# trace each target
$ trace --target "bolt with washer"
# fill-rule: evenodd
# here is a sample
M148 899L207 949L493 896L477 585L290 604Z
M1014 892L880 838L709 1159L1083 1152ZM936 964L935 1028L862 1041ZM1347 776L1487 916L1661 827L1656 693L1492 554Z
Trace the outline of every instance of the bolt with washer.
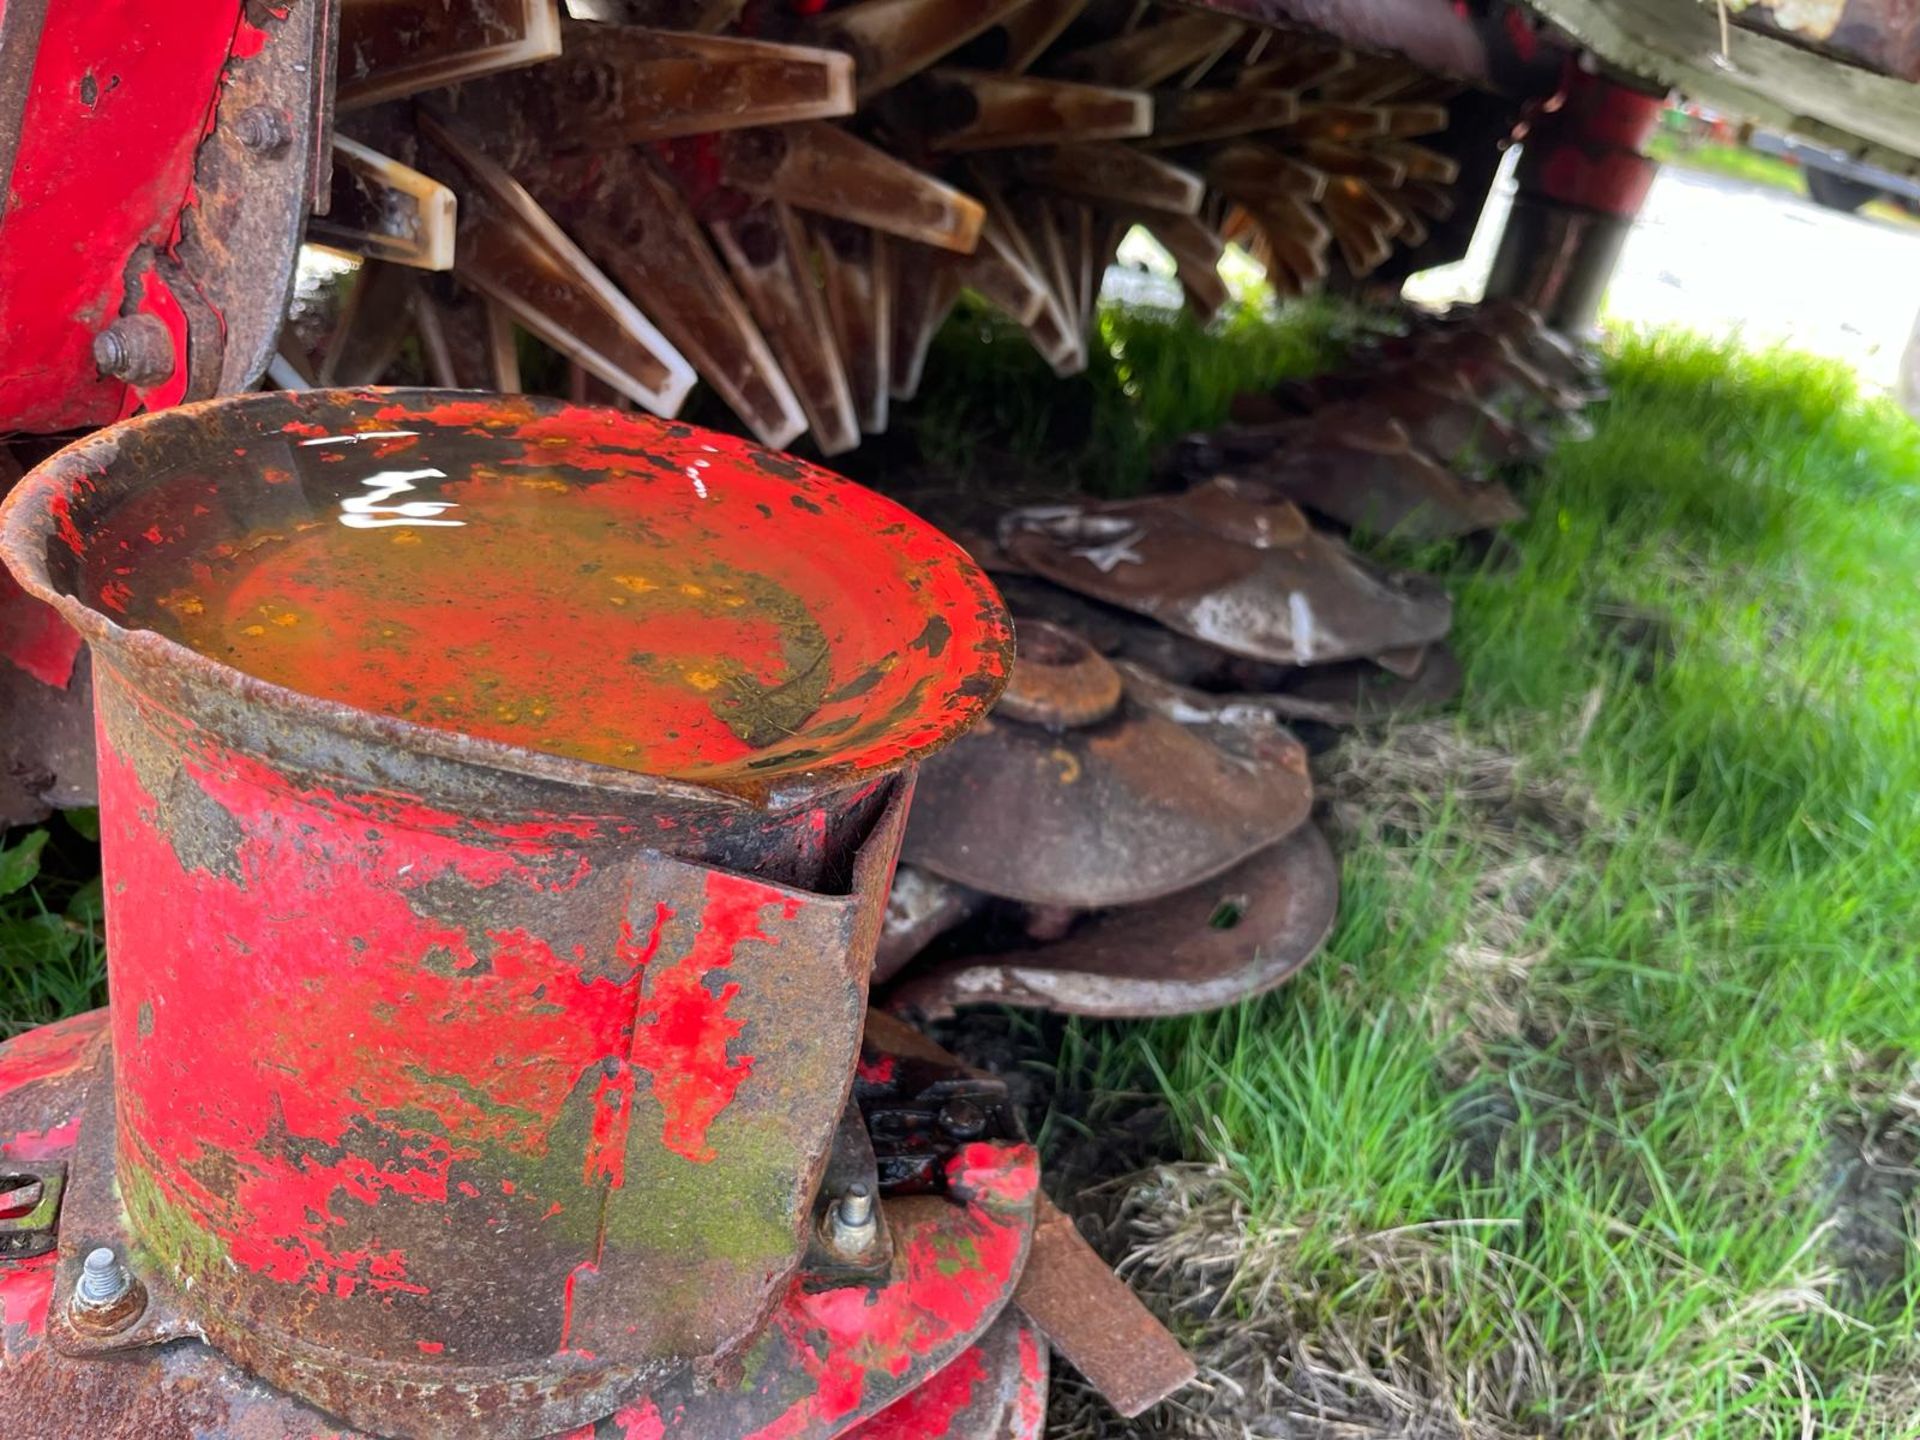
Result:
M854 1182L848 1186L832 1209L829 1217L828 1238L835 1251L843 1256L857 1256L868 1250L877 1238L877 1222L872 1194L865 1182Z
M82 1272L75 1290L75 1303L83 1310L95 1311L109 1308L127 1296L133 1286L133 1277L110 1247L93 1248L85 1258Z

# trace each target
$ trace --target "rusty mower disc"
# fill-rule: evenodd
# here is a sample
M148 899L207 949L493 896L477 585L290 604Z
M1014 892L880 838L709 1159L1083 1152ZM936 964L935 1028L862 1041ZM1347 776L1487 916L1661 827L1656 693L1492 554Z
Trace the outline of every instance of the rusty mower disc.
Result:
M1236 717L1265 714L1280 722L1309 722L1338 727L1363 725L1436 708L1452 701L1458 695L1462 678L1459 662L1447 645L1435 643L1410 657L1415 663L1401 674L1366 659L1291 671L1271 689L1240 691L1202 690L1170 680L1146 666L1123 660L1117 662L1137 698L1166 715L1184 719Z
M1467 481L1415 444L1399 421L1374 408L1350 402L1315 414L1289 443L1272 446L1266 455L1242 461L1229 472L1254 497L1265 495L1275 502L1290 501L1346 528L1414 540L1457 538L1524 518L1525 511L1498 480Z
M1031 948L963 955L905 967L883 1002L897 1012L940 1018L969 1003L1003 1004L1107 1018L1184 1014L1214 1009L1246 1000L1289 979L1316 952L1333 925L1338 903L1338 865L1318 828L1309 824L1219 876L1151 903L1110 909L1084 918L1062 939Z
M1284 665L1321 664L1438 640L1450 629L1451 603L1442 590L1414 579L1390 578L1368 567L1339 541L1303 525L1276 529L1275 494L1263 487L1221 479L1182 495L1011 512L1002 523L1002 545L1017 563L1071 590L1145 615L1172 629L1237 655ZM1262 530L1292 537L1261 545L1246 538Z
M966 740L922 768L903 856L932 874L988 894L1038 905L1084 908L1137 903L1185 889L1282 838L1307 820L1312 794L1302 746L1286 732L1270 725L1178 724L1128 695L1108 718L1091 725L1058 731L995 713Z

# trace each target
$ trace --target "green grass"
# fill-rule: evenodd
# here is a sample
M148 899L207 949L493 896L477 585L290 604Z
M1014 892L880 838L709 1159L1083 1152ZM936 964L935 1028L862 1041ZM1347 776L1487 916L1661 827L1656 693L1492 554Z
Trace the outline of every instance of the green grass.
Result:
M1459 716L1337 753L1329 789L1347 807L1344 917L1323 957L1286 991L1224 1015L1081 1035L1085 1062L1114 1077L1136 1064L1155 1074L1199 1155L1219 1159L1257 1222L1295 1235L1284 1283L1313 1325L1414 1338L1438 1314L1447 1329L1434 1391L1493 1435L1538 1428L1635 1437L1919 1434L1912 1215L1895 1201L1863 1215L1835 1203L1866 1145L1894 1191L1913 1194L1920 1146L1920 716L1920 431L1827 362L1646 335L1619 343L1594 438L1562 449L1534 485L1514 568L1457 570L1458 634L1469 682ZM1387 1296L1356 1237L1455 1220L1435 1294ZM1496 1404L1480 1391L1489 1372L1520 1375ZM1616 615L1625 611L1654 635L1624 644Z
M74 811L44 824L8 832L0 843L0 1038L105 1003L105 986L102 903L96 819L93 811Z
M1110 310L1103 313L1084 374L1058 380L1018 329L990 309L968 302L934 340L922 392L900 414L899 423L928 461L958 476L984 471L1015 486L1025 480L1055 491L1072 487L1111 496L1135 494L1146 485L1154 454L1185 431L1219 423L1239 390L1324 371L1369 324L1363 315L1334 301L1293 306L1278 323L1266 309L1251 305L1229 313L1204 330L1187 311L1168 315Z

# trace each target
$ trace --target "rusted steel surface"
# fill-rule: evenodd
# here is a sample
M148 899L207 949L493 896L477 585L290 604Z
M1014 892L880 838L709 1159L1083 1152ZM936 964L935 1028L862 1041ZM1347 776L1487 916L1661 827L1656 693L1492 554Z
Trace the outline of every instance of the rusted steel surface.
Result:
M72 660L64 683L55 686L12 664L0 660L0 714L6 718L5 739L0 741L0 825L18 825L45 819L52 809L94 805L97 789L91 697L91 661L83 653ZM6 625L6 616L0 612L0 626ZM53 616L53 624L65 625Z
M1526 93L1549 93L1566 52L1535 34L1523 19L1517 24L1440 0L1262 0L1193 0L1195 6L1290 31L1303 29L1336 39L1360 51L1404 57L1424 70L1453 79Z
M1376 657L1302 667L1278 665L1238 657L1136 615L1066 591L1036 577L1003 571L996 578L1014 612L1044 617L1074 629L1129 676L1140 701L1175 718L1195 719L1251 707L1285 721L1307 721L1336 726L1359 724L1446 703L1457 693L1461 679L1458 662L1442 642L1405 650L1376 652ZM1397 671L1379 663L1382 657L1395 660Z
M1247 496L1286 500L1348 529L1419 540L1456 538L1523 519L1526 513L1506 486L1497 480L1467 480L1412 442L1406 430L1394 419L1368 425L1352 412L1337 410L1308 419L1300 434L1278 441L1268 435L1213 436L1228 454L1266 447L1266 454L1207 467L1215 477L1230 478Z
M1019 1315L1010 1312L934 1377L849 1433L850 1440L1040 1440L1045 1428L1048 1357L1045 1339Z
M1064 936L1046 943L980 953L947 954L908 967L884 998L888 1007L917 1016L944 1018L960 1005L984 1003L1023 1006L1108 1018L1195 1013L1238 1003L1284 982L1315 954L1334 923L1338 900L1338 867L1321 832L1310 824L1209 881L1154 902L1080 916Z
M628 1440L637 1435L714 1440L773 1434L819 1440L853 1430L929 1379L962 1366L915 1414L986 1415L996 1394L1009 1398L1014 1415L1031 1415L1044 1399L1044 1355L1015 1336L1020 1382L1009 1386L1008 1340L983 1331L1009 1298L1025 1256L1037 1185L1032 1150L1016 1142L949 1143L938 1171L938 1192L883 1200L896 1258L882 1284L810 1291L797 1279L783 1292L768 1323L737 1362L699 1378L684 1368L636 1389L597 1419L554 1435L552 1440ZM395 1433L387 1424L360 1430L260 1384L214 1348L193 1339L120 1353L111 1362L69 1357L49 1341L68 1299L50 1255L0 1263L0 1425L21 1440L71 1440L77 1429L110 1440L351 1440ZM108 1017L98 1011L0 1044L0 1166L76 1161L90 1114L111 1115L111 1094L98 1087ZM496 1417L447 1415L448 1434L530 1435ZM968 1440L1000 1433L1028 1440L1031 1429L955 1431ZM866 1052L869 1069L893 1052L883 1044ZM62 1230L63 1245L84 1246L88 1238ZM974 1377L964 1399L957 1394L960 1377Z
M932 70L898 110L901 121L927 132L932 151L949 153L1046 143L1067 137L1080 142L1143 137L1153 130L1153 100L1146 92L943 66Z
M734 219L714 222L711 232L740 292L789 381L803 411L816 446L829 457L858 445L860 432L848 377L832 336L824 297L814 280L803 223L791 206L773 200L756 205Z
M332 100L339 0L291 0L281 6L247 6L219 85L217 104L195 158L191 203L181 213L179 238L172 249L197 297L216 317L212 339L221 360L213 386L190 389L184 399L244 389L257 381L271 361L293 291L298 252L308 214L327 209L330 195Z
M675 415L697 379L691 367L629 299L574 243L503 166L486 154L466 125L423 109L418 116L422 134L431 143L421 148L420 165L455 194L459 219L456 241L460 277L511 313L519 323L622 394L656 414Z
M789 6L792 14L812 17L800 21L796 39L846 50L856 61L862 97L894 85L935 62L1020 9L1025 0L856 0L835 7Z
M881 986L939 936L956 926L983 907L991 897L904 862L897 868L889 894L884 924L876 949L872 979L875 986Z
M1603 394L1590 358L1549 329L1527 308L1507 301L1412 319L1405 334L1364 348L1339 372L1236 397L1231 424L1188 437L1172 450L1167 469L1194 479L1223 476L1256 495L1283 496L1337 525L1417 539L1452 538L1512 522L1525 513L1500 476L1512 467L1539 462L1559 439L1580 434L1579 408Z
M562 55L552 62L464 85L447 102L509 148L502 160L514 167L559 150L617 151L625 146L753 126L768 126L847 115L854 111L853 67L847 56L828 50L777 44L745 37L695 35L617 24L564 22Z
M190 17L161 17L138 5L10 6L0 24L0 154L6 239L0 246L0 327L9 339L0 374L0 429L50 432L110 421L140 405L164 405L249 383L264 369L285 313L301 229L310 207L323 203L332 48L332 0L297 0L276 10L218 3L195 7ZM101 339L115 325L145 327L138 357L124 358L134 330Z
M453 193L430 177L343 135L335 138L328 213L313 218L308 232L316 240L358 253L373 261L391 262L428 270L446 270L453 264L456 217Z
M858 1045L865 982L907 798L901 771L991 705L1006 665L1007 625L990 589L948 542L869 492L717 435L553 404L394 392L305 392L190 408L138 421L66 450L20 486L5 515L9 563L96 646L113 992L118 1186L153 1284L176 1286L180 1319L251 1371L359 1425L452 1435L460 1413L498 1414L503 1433L531 1434L593 1418L660 1374L719 1364L753 1337L792 1281ZM383 548L458 509L479 545L510 513L452 482L436 498L380 507L355 498L381 476L445 477L435 460L460 475L513 477L637 513L715 565L748 564L794 588L824 639L805 669L821 681L767 733L727 695L654 775L517 743L517 733L413 724L382 690L377 651L339 649L351 671L303 671L307 694L260 682L175 642L226 601L166 588L172 551L220 560L180 500L201 493L254 566L285 541L248 502L290 530L342 524ZM345 625L357 600L342 562L278 573L269 613ZM642 705L629 675L560 633L586 692L601 683ZM765 646L763 610L707 643ZM673 730L670 696L625 723ZM535 585L528 613L557 620ZM484 617L502 646L502 611Z
M87 638L104 642L127 674L185 675L191 684L232 673L150 631L127 631L74 596L88 590L115 616L169 631L193 619L116 574L84 575L91 562L68 543L109 518L123 525L143 475L177 499L214 483L198 456L241 449L269 480L257 490L265 520L328 518L367 504L366 478L398 465L432 467L436 455L473 473L401 504L489 506L548 481L575 488L582 504L627 527L642 519L698 556L752 553L755 570L783 586L806 615L805 685L780 698L761 726L746 689L687 684L679 698L648 766L671 782L524 747L537 730L493 716L473 716L479 737L392 716L407 683L457 679L458 663L425 678L383 659L380 646L314 678L333 697L376 697L381 717L333 699L242 685L238 695L276 717L339 731L356 763L385 778L417 769L443 786L495 766L567 794L613 792L691 802L703 817L702 840L773 824L809 798L883 776L952 740L994 703L1010 663L1011 627L991 586L958 548L894 503L801 462L691 427L542 400L398 391L316 392L251 396L144 418L61 451L14 493L6 548L9 564ZM153 539L136 529L119 564L166 565L198 534L183 516ZM501 565L483 528L455 532L480 549L447 551L447 563ZM202 697L231 725L261 712L209 691ZM604 712L615 727L629 677L606 674ZM337 586L305 596L337 618L356 601ZM516 558L534 612L552 577ZM766 647L766 629L732 621L718 633ZM707 597L721 616L737 613L724 594ZM405 529L410 512L370 517ZM457 585L455 574L425 571L438 584Z
M1579 346L1544 323L1538 312L1516 301L1492 300L1475 307L1464 307L1441 318L1440 326L1482 331L1500 338L1536 373L1548 379L1557 389L1557 397L1571 401L1565 408L1573 408L1605 398L1606 391L1601 376L1601 362L1597 351Z
M646 295L650 312L668 337L766 446L790 445L806 431L808 422L788 378L679 191L641 151L629 150L545 165L524 172L533 194L578 238L585 251L630 293Z
M1172 893L1226 869L1304 823L1312 801L1304 751L1292 737L1271 724L1205 721L1188 727L1154 712L1113 686L1105 713L1055 708L1052 719L1025 720L998 710L963 741L924 766L904 856L930 873L986 893L1039 905L1087 907L1134 903ZM1073 634L1037 623L1020 627L1044 640L1023 652L1015 667L1047 678L1014 682L1017 707L1058 704L1044 689L1058 673L1074 707L1082 700L1075 674L1112 668Z
M1907 81L1920 81L1920 16L1903 0L1830 0L1814 5L1799 5L1788 2L1779 4L1751 3L1728 7L1735 25L1809 48L1844 62Z
M1220 680L1214 688L1204 690L1174 682L1131 661L1119 661L1143 702L1174 718L1189 720L1204 716L1267 714L1282 722L1305 721L1340 727L1360 725L1443 706L1457 697L1461 682L1460 663L1447 646L1435 643L1405 657L1407 663L1391 670L1376 660L1342 662L1261 676L1235 677L1230 668L1213 667L1206 672ZM1261 689L1229 689L1234 679L1265 681Z
M1015 1296L1017 1305L1057 1350L1121 1415L1132 1419L1194 1380L1197 1371L1189 1356L1080 1235L1073 1221L1043 1197L1039 1202L1032 1254Z
M1234 399L1231 425L1188 438L1182 449L1211 450L1223 456L1265 450L1296 436L1310 443L1367 445L1398 426L1418 449L1467 476L1477 477L1500 465L1539 460L1551 446L1548 438L1537 431L1519 429L1473 394L1431 387L1415 376L1397 377L1393 385L1355 381L1350 397L1322 398L1345 387L1332 382L1300 387L1312 397L1303 408L1291 395L1275 392L1247 392Z
M342 109L357 108L459 81L552 58L561 52L560 7L556 0L467 0L455 5L424 0L342 0L338 93Z
M1288 665L1331 662L1440 639L1449 629L1452 605L1444 594L1413 579L1393 579L1371 569L1340 542L1311 528L1293 503L1223 479L1202 484L1185 494L1125 502L1048 507L1012 512L1003 523L1000 543L1012 559L1049 580L1090 597L1136 611L1195 639L1248 658Z
M1147 214L1177 253L1183 290L1203 317L1227 303L1216 262L1227 237L1249 246L1281 294L1302 293L1343 272L1358 278L1404 250L1422 250L1460 169L1443 147L1414 141L1446 127L1456 86L1405 60L1301 41L1297 25L1250 2L1246 19L1167 3L1122 8L1052 0L861 0L835 5L643 4L572 0L564 21L549 0L346 0L340 95L350 138L412 165L405 138L419 114L449 118L555 221L552 234L528 208L472 194L453 257L455 274L498 296L518 271L539 272L563 304L521 294L521 323L610 385L632 360L625 393L668 414L682 397L644 378L650 364L613 333L655 323L764 441L787 443L801 414L822 453L838 454L887 422L887 402L913 393L929 336L964 281L1012 318L1060 375L1085 369L1099 281L1126 227ZM609 237L605 201L628 193L636 162L656 167L643 210L666 221L636 241L630 212ZM1544 84L1559 64L1519 25L1486 30L1501 55L1531 46ZM573 245L593 255L609 283L587 278ZM383 233L364 229L361 249L386 251ZM1452 21L1442 27L1465 39L1488 27Z
M17 825L41 820L54 808L92 805L96 791L91 699L91 666L78 635L53 609L26 593L10 575L0 575L0 713L7 721L0 743L0 825ZM19 460L9 448L0 444L0 488L10 489L21 476Z

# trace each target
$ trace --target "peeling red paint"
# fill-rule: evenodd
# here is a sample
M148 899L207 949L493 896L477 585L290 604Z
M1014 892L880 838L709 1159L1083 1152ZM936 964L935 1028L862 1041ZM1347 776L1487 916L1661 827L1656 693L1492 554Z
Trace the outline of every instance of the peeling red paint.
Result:
M36 1161L56 1158L70 1150L79 1132L80 1120L76 1118L43 1131L29 1131L18 1134L11 1140L0 1144L0 1153L11 1159L22 1161Z
M610 1419L619 1430L620 1440L662 1440L666 1433L666 1428L652 1400L646 1399L617 1411Z
M1023 1382L1016 1401L1016 1433L1009 1440L1040 1440L1045 1428L1047 1384L1046 1357L1037 1332L1023 1323L1019 1336L1019 1354Z
M69 683L81 643L80 637L52 607L24 592L12 578L0 573L0 655L42 683L63 690Z
M597 1263L587 1261L575 1266L568 1275L565 1284L561 1331L556 1349L562 1352L570 1351L576 1286L582 1275L590 1276L598 1273Z
M715 1154L707 1141L708 1129L753 1071L753 1056L730 1057L729 1047L742 1026L725 1014L739 987L730 983L715 991L706 988L707 975L730 965L740 943L772 940L760 926L771 894L765 884L716 871L706 876L706 904L698 937L685 958L652 979L636 1018L632 1051L633 1062L651 1073L653 1093L665 1111L663 1142L670 1151L697 1162L710 1162ZM788 895L777 901L782 919L793 919L799 902ZM660 933L657 929L636 960L642 968L649 964Z
M0 1328L23 1327L29 1336L43 1334L54 1283L54 1270L58 1257L52 1253L24 1260L0 1262Z
M578 470L556 470L538 440L520 442L546 469L514 471L499 441L443 441L404 462L435 475L431 502L458 517L434 529L360 529L318 521L290 526L277 514L249 523L220 507L182 533L148 524L155 506L175 516L208 480L181 478L104 526L89 542L133 559L134 588L93 578L93 602L262 680L410 723L655 775L734 783L813 768L826 758L889 765L980 706L981 692L962 679L1002 637L975 613L956 622L926 612L938 600L964 601L971 578L943 536L869 512L889 502L770 473L726 436L669 440L652 434L623 438L651 449L621 452L628 475L584 482ZM382 463L354 446L301 457L307 471ZM807 703L763 716L764 697L800 683ZM827 816L801 817L823 844ZM565 655L565 681L556 685L556 658ZM928 632L962 641L922 644Z
M583 954L559 955L541 937L508 928L477 934L421 915L413 902L444 878L548 893L578 884L580 866L555 858L552 837L481 848L404 821L451 825L452 817L389 799L371 826L351 798L289 787L258 762L209 749L187 774L240 823L239 878L183 867L156 817L158 804L109 745L102 749L101 782L110 870L131 895L176 895L175 906L110 904L120 953L165 960L114 970L126 1112L167 1195L206 1222L242 1267L344 1297L343 1276L380 1291L424 1292L401 1253L336 1248L342 1205L446 1204L455 1168L492 1144L540 1157L552 1126L583 1077L596 1077L593 1143L580 1162L588 1178L621 1184L633 1077L621 1058L646 1071L665 1115L661 1143L689 1160L711 1159L707 1130L752 1073L752 1057L728 1053L740 1026L725 1014L738 986L707 987L742 943L769 940L761 913L793 917L792 895L740 877L710 874L700 932L683 958L651 974L666 911L643 944L624 936L609 966ZM262 1045L261 1016L232 1003L237 983L274 995L273 1044ZM472 1028L471 1044L434 1040L432 1074L418 1060L421 1024ZM275 1154L267 1139L277 1131L344 1154ZM401 1129L382 1117L403 1110L431 1118L443 1131ZM397 1137L377 1162L352 1151L374 1135ZM152 1045L136 1026L143 1005L158 1028ZM220 1187L198 1178L217 1151Z
M613 1075L601 1075L595 1090L591 1120L591 1134L584 1158L583 1175L588 1182L604 1179L613 1189L624 1185L626 1148L632 1110L634 1072L630 1066L621 1063Z
M115 1060L115 1157L123 1205L145 1255L174 1272L180 1315L254 1375L364 1426L418 1429L440 1383L509 1416L550 1403L531 1394L550 1376L574 1399L551 1402L549 1429L696 1354L720 1364L628 1404L618 1423L641 1440L688 1433L708 1403L752 1412L735 1430L844 1428L950 1358L1007 1299L1031 1224L1031 1192L990 1172L1033 1168L1029 1150L972 1146L949 1192L901 1201L896 1277L881 1289L807 1294L793 1277L809 1196L856 1058L862 992L856 961L870 938L904 814L898 767L990 705L1004 661L1005 620L985 583L943 539L901 522L883 536L885 583L913 593L911 636L931 633L947 592L971 602L950 628L974 647L905 645L836 703L871 727L842 750L804 759L782 785L698 790L409 728L371 713L253 684L219 665L79 616L95 645ZM815 549L886 503L776 455L741 460L788 507L736 527L756 544L840 510ZM536 444L516 432L531 468L574 445L600 470L650 464L658 434L698 447L699 432L596 417L571 424ZM86 583L146 583L145 556L170 525L125 512L123 549L96 546ZM770 1390L727 1389L730 1359L765 1344ZM657 1209L680 1185L720 1196L733 1210ZM31 482L80 486L85 443ZM844 885L820 896L721 867ZM683 822L668 852L647 822L661 809ZM498 1273L538 1277L502 1308ZM712 476L711 511L747 476ZM847 611L868 624L867 572ZM671 1312L628 1304L656 1293L676 1297ZM782 1033L788 1018L810 1028L801 1046ZM190 416L220 430L217 405Z
M816 1388L804 1400L742 1440L788 1440L802 1434L830 1434L865 1401L868 1376L875 1370L895 1374L899 1356L925 1356L993 1317L1023 1262L1028 1230L1021 1218L1038 1187L1038 1165L1031 1147L975 1142L954 1156L946 1168L949 1193L967 1202L974 1223L964 1236L909 1237L895 1257L901 1279L875 1293L853 1286L809 1294L797 1283L773 1323Z
M972 1401L977 1387L987 1374L987 1367L978 1346L969 1348L926 1382L863 1423L856 1433L856 1440L935 1440L948 1434L954 1423Z
M5 1043L4 1064L0 1066L0 1098L29 1085L73 1074L91 1062L108 1022L108 1012L102 1008L27 1032Z
M99 0L93 4L48 6L18 132L21 144L0 210L5 216L9 240L0 272L0 431L52 432L106 423L121 414L127 387L100 374L90 352L93 336L121 312L130 264L140 246L169 249L178 234L180 213L190 199L195 151L212 119L241 7L235 0L216 0L184 7L155 7L140 0Z
M56 522L56 531L65 545L77 556L85 554L84 542L72 519L70 499L64 494L52 496L48 504L49 512Z

